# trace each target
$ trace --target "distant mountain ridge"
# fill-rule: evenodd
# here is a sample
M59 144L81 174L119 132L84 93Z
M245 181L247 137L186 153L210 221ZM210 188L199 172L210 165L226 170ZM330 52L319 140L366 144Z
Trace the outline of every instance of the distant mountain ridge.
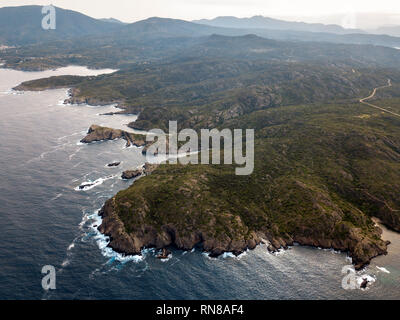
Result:
M349 44L368 44L391 47L400 47L400 37L362 33L355 33L343 34L324 32L316 32L292 30L286 30L255 28L232 28L208 25L176 19L153 17L124 26L118 33L117 37L123 37L134 39L148 40L158 38L200 37L216 34L226 36L243 36L253 34L265 38L281 41L288 41L325 42Z
M44 16L42 13L42 6L21 6L19 7L6 7L0 8L0 44L17 44L22 45L61 39L77 37L89 35L96 35L114 31L120 27L118 24L102 21L77 12L56 7L56 30L42 30L42 20Z
M202 25L183 20L168 18L151 17L147 19L126 25L118 31L120 35L126 36L130 38L152 38L175 37L177 38L182 37L196 37L207 36L216 33L230 33L235 34L239 31L217 27Z
M320 23L312 23L296 22L280 20L262 16L254 16L250 18L239 18L231 16L222 16L210 20L204 19L191 21L195 23L219 27L229 28L250 29L264 29L285 30L313 32L323 32L340 34L359 33L366 33L359 29L346 29L338 25L331 24L327 25Z
M374 34L384 34L398 37L399 35L400 37L400 26L384 26L377 29L369 31Z
M113 18L101 18L103 19L98 19L105 22L113 23L121 25L125 25L128 24L128 23L120 21L120 20Z
M71 46L79 46L83 43L89 45L101 42L105 45L119 45L139 41L149 46L164 50L154 41L171 38L192 41L198 38L217 34L227 36L241 36L252 34L265 38L282 41L325 42L355 44L368 44L391 47L400 47L400 38L386 35L370 34L354 29L345 29L337 25L310 24L299 22L291 22L258 16L250 18L220 17L212 20L200 20L193 22L177 19L153 17L133 23L127 24L113 18L105 19L96 19L74 11L56 8L57 26L56 30L42 30L41 23L44 16L41 12L43 6L21 6L19 7L6 7L0 8L0 45L13 46L22 46L48 42L62 41L72 40Z

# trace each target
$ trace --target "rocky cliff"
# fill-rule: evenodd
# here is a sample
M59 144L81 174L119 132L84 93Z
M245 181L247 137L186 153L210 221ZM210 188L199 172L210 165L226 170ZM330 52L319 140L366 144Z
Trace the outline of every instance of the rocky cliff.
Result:
M88 131L86 136L80 141L83 143L89 143L97 141L102 141L120 139L125 139L127 147L132 146L142 147L146 145L145 136L143 135L131 133L123 130L103 127L96 125L91 125Z

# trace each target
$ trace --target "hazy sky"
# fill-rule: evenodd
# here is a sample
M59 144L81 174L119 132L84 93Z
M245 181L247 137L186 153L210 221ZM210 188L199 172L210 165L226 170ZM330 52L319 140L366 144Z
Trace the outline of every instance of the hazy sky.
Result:
M353 13L373 13L400 14L400 0L394 0L278 0L110 0L54 0L50 1L44 0L0 0L0 6L14 6L32 4L45 5L49 4L82 12L96 18L113 17L128 22L132 22L153 16L168 17L190 20L204 18L211 18L223 15L231 15L241 17L260 15L276 17L288 17L292 20L302 20L317 21L324 17L330 16L331 22L340 23L343 18L343 14L348 15L347 22L353 23L351 17ZM382 19L388 24L396 23L399 16Z

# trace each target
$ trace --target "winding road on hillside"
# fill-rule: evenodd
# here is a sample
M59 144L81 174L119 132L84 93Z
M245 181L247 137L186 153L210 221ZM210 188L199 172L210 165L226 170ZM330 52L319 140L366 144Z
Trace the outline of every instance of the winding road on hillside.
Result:
M383 108L367 102L365 101L371 99L376 95L377 90L393 86L390 79L388 79L388 85L383 86L375 88L370 96L367 97L359 100L360 103L364 104L369 106L380 110L385 112L389 113L398 117L400 117L400 114L398 114L389 110Z

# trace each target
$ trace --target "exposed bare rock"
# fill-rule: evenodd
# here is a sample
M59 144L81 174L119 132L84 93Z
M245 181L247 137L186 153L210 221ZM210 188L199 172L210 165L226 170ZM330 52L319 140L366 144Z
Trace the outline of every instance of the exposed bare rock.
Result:
M142 175L148 175L152 173L158 166L158 164L154 164L146 163L144 166L138 169L131 170L127 170L122 173L122 179L127 179L127 180L136 178Z
M166 248L163 248L161 253L158 255L157 256L158 259L167 259L171 253L171 251Z
M110 163L106 166L111 167L116 167L120 165L122 163L120 162L112 162L114 163Z
M363 278L363 282L360 284L360 288L362 289L366 289L368 285L369 282L367 278Z
M140 176L144 173L143 169L137 169L135 170L127 170L123 172L121 178L127 180L136 178Z
M122 138L122 139L126 140L126 146L128 147L133 145L136 146L141 147L146 145L145 137L144 135L136 134L125 131L118 129L103 127L96 125L92 125L89 129L87 135L80 141L83 143L89 143L97 141L113 140Z
M160 164L156 164L146 163L143 168L144 169L144 173L147 175L151 174L159 165Z
M221 239L217 237L213 237L202 231L193 231L183 235L178 232L174 225L164 225L158 231L149 225L143 225L140 229L135 232L127 232L122 221L116 212L115 207L115 198L109 199L99 213L103 220L98 230L104 234L110 237L109 247L118 252L132 255L141 253L142 248L155 248L159 250L166 248L171 245L183 250L190 250L199 245L203 245L204 250L210 253L210 257L215 257L227 252L231 252L236 255L243 253L246 249L253 249L262 241L254 232L249 239L243 239L233 240L228 237Z
M143 248L155 247L159 250L172 246L184 250L190 250L199 245L214 258L228 251L238 255L248 249L253 249L262 242L267 243L269 251L275 251L292 245L296 242L302 245L338 250L349 253L357 270L369 263L372 258L386 254L388 242L381 239L381 230L370 222L368 218L354 208L354 214L359 214L357 223L361 226L356 226L343 220L344 214L342 210L326 192L300 180L294 180L291 187L307 206L309 214L299 216L290 212L286 214L286 219L279 221L269 220L260 216L257 225L247 219L255 212L249 212L245 202L241 214L234 214L232 206L229 211L218 210L214 205L225 200L218 192L209 193L208 189L213 178L202 171L185 171L183 177L176 178L173 174L164 174L173 168L162 166L154 174L133 184L129 189L122 191L106 203L102 211L103 221L100 230L111 237L110 247L120 252L139 254ZM285 223L295 217L297 225L292 229L287 228ZM147 174L155 169L153 165L147 164L141 170ZM165 196L172 200L159 206L157 201ZM163 187L166 183L169 187L168 192ZM281 197L277 203L288 200ZM287 196L293 200L293 194ZM121 232L123 226L127 227ZM156 212L157 218L153 219ZM140 174L140 170L134 174Z

